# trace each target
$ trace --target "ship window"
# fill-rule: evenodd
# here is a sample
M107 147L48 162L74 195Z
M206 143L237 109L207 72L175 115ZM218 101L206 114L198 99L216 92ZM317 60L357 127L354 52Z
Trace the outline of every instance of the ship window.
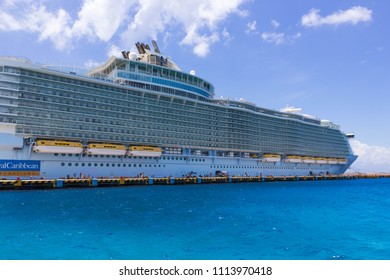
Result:
M80 164L76 163L75 162L75 166L78 166Z
M64 164L62 161L61 166L65 166L65 162Z
M115 164L113 162L112 167L115 167Z
M135 164L132 166L136 167L138 165Z
M102 163L99 165L102 167L105 165Z
M61 156L65 156L64 152L63 154L62 152Z
M72 166L72 163L68 163L68 166Z
M69 157L73 156L71 155L73 154L68 154Z
M109 167L109 163L108 164L107 162L106 167Z
M54 156L58 156L58 153L54 153Z
M88 163L88 166L91 166L91 163ZM97 164L96 163L96 165L97 165Z
M126 167L126 164L123 164L123 167Z

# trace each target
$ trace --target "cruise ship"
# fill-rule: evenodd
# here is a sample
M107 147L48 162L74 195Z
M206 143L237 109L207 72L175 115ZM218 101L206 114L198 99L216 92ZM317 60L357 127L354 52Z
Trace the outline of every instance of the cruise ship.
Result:
M151 45L136 42L137 52L122 51L122 57L113 56L101 66L84 73L67 68L35 64L24 58L0 57L0 178L132 177L137 176L157 177L206 176L226 175L233 176L295 176L338 174L344 173L358 156L353 154L348 139L354 136L342 132L339 126L327 120L322 120L303 114L297 108L288 108L279 111L263 108L242 99L236 100L216 98L213 84L195 75L194 71L187 73L181 70L172 58L161 53L155 41Z

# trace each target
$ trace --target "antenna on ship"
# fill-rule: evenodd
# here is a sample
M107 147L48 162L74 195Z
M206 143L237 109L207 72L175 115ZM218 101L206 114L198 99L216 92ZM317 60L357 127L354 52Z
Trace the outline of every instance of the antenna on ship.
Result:
M152 42L155 52L161 54L161 53L155 40L152 40Z

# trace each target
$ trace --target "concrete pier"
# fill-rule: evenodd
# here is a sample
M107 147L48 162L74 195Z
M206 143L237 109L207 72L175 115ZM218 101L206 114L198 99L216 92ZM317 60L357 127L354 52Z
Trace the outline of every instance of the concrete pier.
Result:
M114 178L109 178L61 179L63 178L55 179L20 179L12 180L0 179L0 190L23 190L46 189L77 188L106 187L129 186L163 185L207 184L222 183L266 182L295 181L341 180L370 179L390 178L390 174L345 174L341 175L313 176L275 176L239 177L235 176L229 177L201 177L179 178L170 177L158 178L150 178L146 177L142 178L130 178L126 177Z

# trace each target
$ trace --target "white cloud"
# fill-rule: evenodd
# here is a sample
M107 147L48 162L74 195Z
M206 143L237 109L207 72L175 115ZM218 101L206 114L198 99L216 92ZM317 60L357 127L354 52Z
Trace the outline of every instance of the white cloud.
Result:
M352 170L362 172L390 172L390 147L376 146L366 144L361 142L357 140L351 140L351 146L354 152L354 154L358 155L358 158L351 168Z
M257 32L257 26L256 28L257 23L256 20L252 20L254 21L248 23L247 25L247 29L246 29L245 33L250 34L256 34Z
M285 34L283 33L267 32L265 32L261 34L261 38L266 42L268 43L272 43L276 45L279 45L285 43Z
M88 61L84 63L84 67L88 69L94 68L99 66L103 64L102 62L98 62L91 59L88 60Z
M37 34L40 41L51 40L57 49L62 50L69 48L79 39L84 38L106 42L113 40L113 37L120 38L120 44L127 45L132 45L136 42L151 38L155 39L159 36L167 39L173 30L182 34L181 44L192 47L194 53L200 56L205 56L209 53L211 45L219 41L221 36L225 39L231 39L226 30L220 30L219 25L230 16L235 15L245 17L249 12L239 9L246 0L188 0L184 2L179 0L121 0L114 3L110 0L82 0L81 8L74 16L62 8L49 12L46 0L6 0L0 4L0 31L23 31Z
M294 44L297 39L301 38L302 34L299 32L293 35L287 35L284 33L269 32L265 32L261 34L261 38L267 43L276 44L274 45L289 44Z
M232 35L228 32L226 28L224 28L222 32L222 37L224 40L226 45L230 43L233 39Z
M112 1L102 0L85 0L82 7L78 14L78 18L74 23L72 30L74 36L80 36L96 37L105 42L109 41L116 32L121 24L125 19L129 9L133 7L135 1L124 0L122 1L115 1L114 5Z
M350 24L355 25L360 22L368 22L372 20L372 11L367 8L359 6L355 6L347 10L341 10L330 15L324 17L318 14L321 12L317 9L310 10L307 14L303 15L301 19L301 25L308 27L316 27L324 25L331 25Z
M280 25L280 23L278 21L274 20L273 21L272 19L271 24L275 29L279 27Z
M109 49L108 54L107 52L108 57L114 56L121 57L121 49L117 46L113 44L112 44Z

